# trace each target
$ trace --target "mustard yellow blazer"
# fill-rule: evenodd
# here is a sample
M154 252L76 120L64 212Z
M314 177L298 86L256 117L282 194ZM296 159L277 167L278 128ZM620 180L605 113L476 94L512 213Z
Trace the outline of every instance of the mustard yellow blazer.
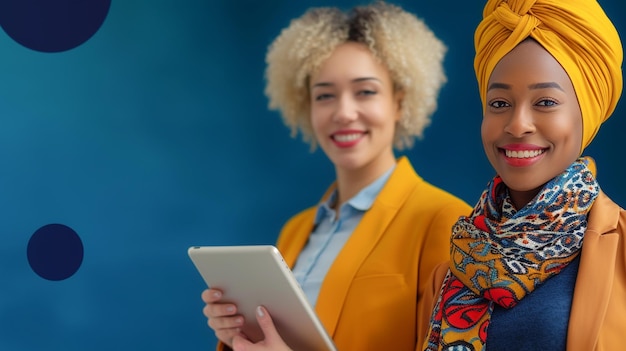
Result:
M626 342L626 212L601 191L591 209L588 218L588 226L585 233L569 321L567 337L567 351L613 351L624 350ZM448 268L448 262L438 266L434 272L433 277L424 294L423 304L420 308L420 320L418 333L419 339L417 350L423 350L422 345L425 339L431 312Z
M370 209L365 214L331 267L321 287L315 309L322 323L335 342L339 350L382 350L407 351L416 349L417 309L426 283L434 267L449 257L449 238L452 226L461 215L469 215L471 207L456 197L426 182L416 174L407 158L402 157ZM277 246L288 264L293 267L312 230L317 207L312 207L291 218L285 225L278 239ZM331 186L322 200L335 188Z

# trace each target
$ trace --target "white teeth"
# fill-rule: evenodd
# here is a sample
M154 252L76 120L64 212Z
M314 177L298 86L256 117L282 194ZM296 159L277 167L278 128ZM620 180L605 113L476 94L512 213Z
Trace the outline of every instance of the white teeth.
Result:
M363 135L360 133L355 133L353 134L337 134L333 136L334 140L338 141L339 142L350 142L355 140L361 137Z
M514 158L530 158L535 157L543 153L545 151L543 150L527 150L519 151L505 150L505 153L507 157Z

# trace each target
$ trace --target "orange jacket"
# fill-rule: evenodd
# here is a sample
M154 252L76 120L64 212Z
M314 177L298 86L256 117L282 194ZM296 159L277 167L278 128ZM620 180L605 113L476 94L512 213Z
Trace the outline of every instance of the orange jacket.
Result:
M567 351L612 351L623 350L626 339L626 211L616 204L601 191L591 209L588 218L588 225L584 238L579 267L574 293L567 334ZM433 274L433 278L425 292L418 325L419 344L416 350L423 350L422 345L427 332L431 312L448 268L448 262L438 266Z
M449 256L449 238L452 226L461 215L469 215L471 207L456 197L426 182L416 174L408 160L404 156L398 160L396 168L368 211L367 211L331 267L321 287L315 309L322 323L330 334L339 350L377 350L411 351L415 349L417 338L417 306L421 301L422 292L432 270ZM317 207L312 207L291 218L282 229L277 244L287 263L292 266L305 245L313 227ZM333 190L332 185L323 199Z

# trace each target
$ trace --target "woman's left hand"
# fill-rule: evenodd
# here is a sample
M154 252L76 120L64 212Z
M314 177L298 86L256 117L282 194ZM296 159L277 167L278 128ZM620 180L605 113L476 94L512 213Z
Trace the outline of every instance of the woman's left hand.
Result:
M276 351L292 351L285 343L278 333L268 312L264 307L260 306L257 309L256 319L263 332L265 339L256 343L253 343L241 336L235 336L232 343L234 351L263 351L267 350Z

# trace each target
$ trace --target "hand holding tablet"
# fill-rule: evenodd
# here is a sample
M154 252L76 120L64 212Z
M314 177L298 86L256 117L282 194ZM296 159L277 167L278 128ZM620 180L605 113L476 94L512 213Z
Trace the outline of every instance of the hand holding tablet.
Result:
M189 256L209 287L221 290L223 294L222 301L236 304L239 312L246 319L242 331L253 343L263 339L263 334L257 322L256 315L257 306L264 306L269 312L282 339L294 350L336 350L335 346L311 307L289 268L276 248L270 245L255 245L251 246L193 246L188 249Z

